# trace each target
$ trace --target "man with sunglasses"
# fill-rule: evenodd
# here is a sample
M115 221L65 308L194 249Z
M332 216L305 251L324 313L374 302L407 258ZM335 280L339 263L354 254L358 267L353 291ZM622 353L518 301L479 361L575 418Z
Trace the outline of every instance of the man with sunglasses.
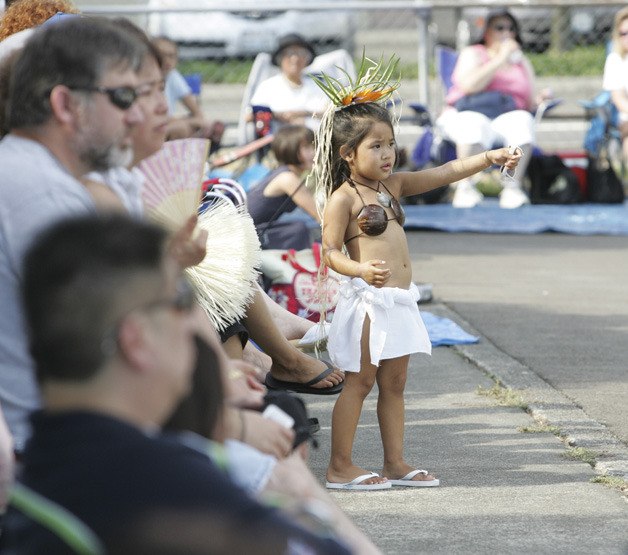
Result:
M276 510L259 504L233 483L208 454L159 433L160 427L188 392L196 359L194 298L175 260L168 253L166 232L159 227L118 215L106 217L85 217L62 222L42 234L25 256L23 282L24 310L44 409L33 414L33 435L24 452L20 484L57 506L39 504L40 512L32 511L32 505L20 503L10 506L3 535L4 548L17 554L26 544L32 553L70 552L59 547L69 531L76 537L81 528L72 520L61 533L59 505L89 528L91 541L101 548L83 552L132 553L168 552L187 553L349 553L326 532L321 537L292 522ZM220 373L217 357L208 372Z
M90 18L72 17L35 31L12 66L6 120L9 132L0 142L0 299L0 400L18 455L29 435L28 414L39 406L39 396L35 385L32 361L27 348L22 311L19 302L22 256L37 233L63 217L96 211L92 199L78 179L87 172L124 164L132 157L130 130L144 117L135 103L137 80L136 72L146 48L142 43L108 22Z

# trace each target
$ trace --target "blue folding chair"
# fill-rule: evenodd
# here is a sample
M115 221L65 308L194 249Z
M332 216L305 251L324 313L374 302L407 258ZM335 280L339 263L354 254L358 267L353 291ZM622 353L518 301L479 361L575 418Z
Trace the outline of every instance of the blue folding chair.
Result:
M182 75L187 83L195 96L199 97L201 93L202 81L202 75L199 73L193 73L189 74Z

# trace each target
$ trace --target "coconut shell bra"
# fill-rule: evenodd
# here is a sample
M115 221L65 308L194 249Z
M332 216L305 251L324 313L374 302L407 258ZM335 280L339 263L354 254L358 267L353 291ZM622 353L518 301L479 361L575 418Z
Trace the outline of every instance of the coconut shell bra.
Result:
M405 220L405 214L403 209L399 202L387 188L383 182L378 181L377 190L367 185L348 178L347 181L351 187L353 187L362 202L363 206L357 216L357 220L358 226L361 232L346 240L345 244L358 237L365 234L369 236L377 236L383 233L387 228L389 221L395 220L403 227ZM358 184L377 191L377 200L379 204L366 204L356 185ZM384 207L393 209L393 217L388 217ZM384 188L386 192L380 190L380 186Z

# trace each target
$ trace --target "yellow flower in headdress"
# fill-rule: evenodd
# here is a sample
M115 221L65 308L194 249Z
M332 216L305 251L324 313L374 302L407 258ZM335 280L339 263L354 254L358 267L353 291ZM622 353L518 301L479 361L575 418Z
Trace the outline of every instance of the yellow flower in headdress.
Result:
M364 51L355 80L342 68L338 68L345 74L349 85L344 84L339 80L322 73L318 75L312 75L314 80L336 107L343 107L351 105L372 102L382 102L388 99L400 85L398 75L395 82L390 82L397 69L399 62L399 58L393 55L385 65L382 57L378 63L365 57Z

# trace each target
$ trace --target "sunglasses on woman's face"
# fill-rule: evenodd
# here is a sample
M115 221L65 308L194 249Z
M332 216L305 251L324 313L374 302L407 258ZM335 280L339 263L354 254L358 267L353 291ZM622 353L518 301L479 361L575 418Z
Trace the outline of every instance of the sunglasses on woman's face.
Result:
M506 31L510 32L514 32L514 28L512 25L504 24L494 24L496 25L492 25L492 29L496 30L494 31L502 32Z

